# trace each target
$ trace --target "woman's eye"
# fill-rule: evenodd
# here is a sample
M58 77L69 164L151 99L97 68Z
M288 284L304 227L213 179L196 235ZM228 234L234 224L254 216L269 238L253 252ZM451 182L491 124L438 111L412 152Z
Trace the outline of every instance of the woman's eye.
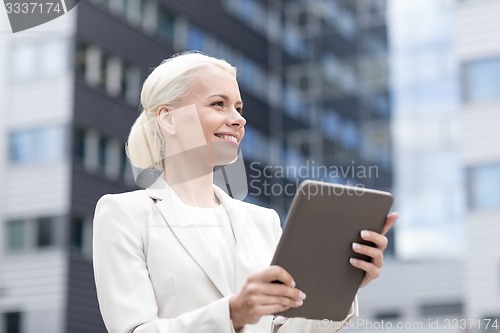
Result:
M222 107L224 106L224 102L222 101L219 101L212 103L212 106L218 106Z
M241 115L243 114L243 109L241 108L236 108L237 112Z

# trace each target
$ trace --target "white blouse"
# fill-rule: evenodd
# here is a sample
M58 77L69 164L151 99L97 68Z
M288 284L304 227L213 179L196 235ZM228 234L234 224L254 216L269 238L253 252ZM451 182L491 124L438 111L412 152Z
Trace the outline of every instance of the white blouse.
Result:
M230 288L233 293L235 292L235 263L236 241L228 215L226 211L222 205L212 208L203 208L186 205L179 198L180 204L189 207L189 211L191 215L191 221L196 221L196 223L188 226L199 229L207 241L214 256L220 260L223 271L223 275Z

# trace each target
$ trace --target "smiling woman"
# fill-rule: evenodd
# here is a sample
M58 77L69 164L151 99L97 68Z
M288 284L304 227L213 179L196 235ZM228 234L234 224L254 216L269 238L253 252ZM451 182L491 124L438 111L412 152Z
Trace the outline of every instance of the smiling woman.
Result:
M164 138L157 117L160 113L169 111L188 105L189 101L183 101L195 84L198 89L208 88L212 82L205 80L205 82L199 82L194 79L203 77L199 74L199 70L218 69L220 75L225 74L233 79L237 89L236 76L236 69L226 62L197 53L188 53L165 60L151 73L144 83L141 95L142 112L131 129L128 142L128 153L133 165L140 168L147 168L153 166L159 169L163 169ZM223 108L227 100L215 93L215 95L202 96L206 99L205 104L210 102L213 108ZM239 99L237 107L241 108L242 103ZM195 96L190 96L192 101ZM212 77L209 79L218 79ZM239 89L237 92L239 97Z
M158 170L163 175L145 190L103 196L98 202L94 218L93 262L100 310L109 332L124 333L128 332L183 333L191 332L300 333L314 332L318 322L306 319L277 317L272 314L303 305L305 294L297 288L291 275L281 267L269 265L281 232L279 217L274 210L233 199L214 184L214 166L232 163L237 159L239 145L244 136L245 120L242 115L243 104L236 78L236 69L223 60L192 52L178 55L166 60L151 73L144 83L141 95L143 111L131 129L128 142L128 152L131 164L138 168ZM360 261L352 265L366 271L365 282L375 279L382 265L382 254L387 242L385 236L372 232L367 240L374 243L375 247L364 246L355 251L370 256L371 262ZM357 305L355 299L349 316L323 332L335 332L357 315ZM388 218L387 227L395 220Z

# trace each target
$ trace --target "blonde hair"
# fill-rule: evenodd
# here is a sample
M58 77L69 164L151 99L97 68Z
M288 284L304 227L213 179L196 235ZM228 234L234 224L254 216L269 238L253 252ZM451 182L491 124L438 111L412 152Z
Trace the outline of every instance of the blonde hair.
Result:
M166 105L174 108L187 96L193 85L199 69L210 67L217 67L230 73L236 77L236 69L226 61L209 56L199 52L190 51L174 55L164 61L150 73L143 85L141 92L141 113L131 128L127 144L127 153L132 165L140 169L154 168L163 170L163 163L165 143L157 121L157 110L159 106Z

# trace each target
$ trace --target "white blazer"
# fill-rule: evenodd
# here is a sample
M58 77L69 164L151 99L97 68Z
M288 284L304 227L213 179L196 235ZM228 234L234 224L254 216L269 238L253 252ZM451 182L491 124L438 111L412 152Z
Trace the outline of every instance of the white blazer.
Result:
M110 333L197 333L234 333L229 311L229 297L233 294L223 276L220 262L214 254L200 230L189 225L197 222L191 221L185 206L175 204L175 192L162 180L158 180L152 188L120 194L103 196L97 204L94 218L93 245L93 261L98 300L104 323ZM236 292L240 290L249 274L260 271L269 265L281 234L279 219L276 211L233 199L218 187L214 186L215 193L228 213L236 239ZM245 326L241 332L247 333L336 332L342 324L356 317L358 312L356 299L349 314L343 323L328 323L296 318L288 319L282 317L264 316L257 324Z

